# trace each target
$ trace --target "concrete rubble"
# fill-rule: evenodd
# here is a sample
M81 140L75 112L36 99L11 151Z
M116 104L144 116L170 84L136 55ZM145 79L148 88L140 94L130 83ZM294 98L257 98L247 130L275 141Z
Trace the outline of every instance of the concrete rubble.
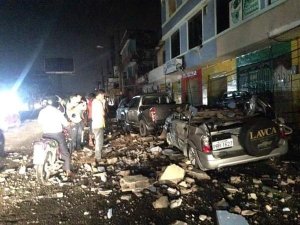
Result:
M199 224L203 222L210 225L216 222L220 225L238 225L249 224L247 220L259 224L257 215L278 216L278 210L283 215L283 219L294 221L299 219L298 205L293 201L291 192L295 186L299 187L300 176L291 176L287 175L274 177L264 174L255 178L248 178L243 173L218 178L215 171L211 173L201 171L194 167L177 151L167 146L161 141L157 141L154 136L142 138L134 134L122 135L115 139L110 141L104 150L103 162L99 165L95 164L93 158L93 150L86 148L73 154L73 160L77 176L71 183L61 172L49 180L48 192L43 192L43 187L36 182L35 170L32 164L32 155L17 152L9 153L5 160L10 162L10 167L4 166L0 174L2 207L15 206L22 202L31 201L39 202L45 199L57 199L61 201L66 201L70 192L64 192L65 188L77 190L85 196L96 195L106 201L108 207L98 214L103 218L112 220L121 213L114 206L124 204L128 207L145 198L152 199L147 204L152 204L153 209L158 211L167 209L180 212L192 208L192 214L186 215L185 219L177 220L168 224ZM91 210L87 209L81 213L86 217L92 216ZM123 210L129 216L134 212ZM117 198L116 202L112 203L112 197ZM210 196L213 192L216 197Z
M150 185L149 180L148 178L141 175L135 175L131 176L126 176L120 179L120 184L122 192L130 191L134 192L139 191L141 191L149 187Z
M160 181L168 181L173 182L177 184L178 183L183 179L185 175L185 170L180 167L174 164L168 166L160 177L159 180Z

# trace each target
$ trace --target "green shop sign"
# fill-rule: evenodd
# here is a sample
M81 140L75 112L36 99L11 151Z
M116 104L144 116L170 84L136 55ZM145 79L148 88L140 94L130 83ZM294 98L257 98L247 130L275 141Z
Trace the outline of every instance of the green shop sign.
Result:
M263 49L260 49L253 52L250 52L244 55L242 55L236 58L236 64L238 68L241 67L261 62L268 60L274 59L282 55L289 54L291 51L291 42L284 42L277 44L273 44Z
M243 19L244 19L252 15L258 11L260 10L260 0L243 0Z

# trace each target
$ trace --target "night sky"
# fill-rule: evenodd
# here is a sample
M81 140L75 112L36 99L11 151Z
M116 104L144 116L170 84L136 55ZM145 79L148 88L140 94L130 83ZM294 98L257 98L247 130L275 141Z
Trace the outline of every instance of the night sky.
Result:
M64 77L63 86L65 85L74 88L73 92L85 92L92 88L99 78L99 55L104 53L108 50L111 36L117 31L120 35L127 29L160 29L160 0L67 0L63 1L55 0L50 1L18 0L4 1L0 0L0 88L15 83L19 76L24 76L25 80L32 79L36 81L40 78L44 79L44 58L51 57L67 57L74 58L76 72L74 76ZM95 47L100 44L105 47L99 50ZM57 77L53 77L49 79L53 79L62 79Z

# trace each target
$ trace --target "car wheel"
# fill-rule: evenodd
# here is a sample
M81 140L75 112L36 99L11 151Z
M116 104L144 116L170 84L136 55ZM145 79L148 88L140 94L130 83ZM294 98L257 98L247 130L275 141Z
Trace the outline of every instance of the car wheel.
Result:
M143 138L144 137L148 135L148 132L146 124L144 120L140 120L139 127L140 134Z
M280 139L279 133L280 134L279 128L277 124L271 120L267 118L262 117L256 118L251 118L242 128L239 137L239 141L242 146L249 155L254 156L259 156L268 155L273 149L277 147Z
M45 184L48 180L51 175L51 171L53 166L52 161L53 161L52 157L54 157L51 151L48 151L46 154L45 161L44 159L44 164L38 165L37 164L36 171L37 181L40 183Z
M121 122L121 126L122 130L125 134L130 133L130 129L131 130L129 123L128 125L124 120L122 121Z

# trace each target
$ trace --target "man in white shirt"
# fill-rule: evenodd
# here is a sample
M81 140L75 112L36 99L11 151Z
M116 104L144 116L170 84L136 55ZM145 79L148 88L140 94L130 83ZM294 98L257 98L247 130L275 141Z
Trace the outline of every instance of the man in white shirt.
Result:
M96 96L92 102L92 127L94 135L95 141L95 159L98 163L101 159L101 155L103 146L104 138L105 118L105 100L104 96L105 92L102 90L100 90L95 93Z
M87 110L87 106L85 101L83 101L82 96L78 94L77 94L70 96L69 100L66 104L66 114L68 118L72 123L71 132L71 136L73 144L74 149L77 150L81 150L81 138L84 126L83 121L83 112Z
M69 151L68 150L67 144L63 132L63 127L66 127L70 125L70 124L64 116L62 112L56 107L57 105L58 107L57 102L53 101L52 102L48 100L48 105L40 111L38 118L38 121L42 128L43 133L43 137L53 139L57 141L59 145L60 151L62 158L63 161L64 159L64 170L66 171L67 175L67 176L71 176L75 175L71 172L71 156Z

